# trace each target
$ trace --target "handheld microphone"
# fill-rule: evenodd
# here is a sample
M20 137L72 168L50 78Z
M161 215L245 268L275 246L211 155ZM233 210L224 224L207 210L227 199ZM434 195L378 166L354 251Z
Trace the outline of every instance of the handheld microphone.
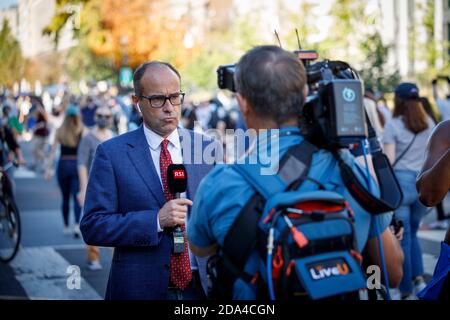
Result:
M181 193L185 192L187 188L187 173L184 164L170 164L167 169L167 177L168 187L171 194L173 194L175 199L179 199ZM181 228L177 225L172 233L174 242L173 253L180 254L184 252L185 245L184 240L184 236Z
M169 164L167 171L167 179L169 190L174 196L174 198L179 199L181 193L186 192L187 186L187 172L185 166L182 164Z

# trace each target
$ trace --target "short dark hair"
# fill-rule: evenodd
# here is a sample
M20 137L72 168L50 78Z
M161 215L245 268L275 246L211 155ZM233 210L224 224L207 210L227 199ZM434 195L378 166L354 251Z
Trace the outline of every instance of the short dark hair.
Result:
M248 52L241 58L236 67L235 78L236 89L251 105L256 114L265 119L270 118L280 125L294 117L298 118L305 99L303 92L306 82L306 72L302 62L298 58L295 54L284 50L276 46L267 45L255 47Z
M148 67L157 66L164 66L168 68L174 72L178 77L181 81L181 77L178 71L176 70L174 66L169 63L165 62L157 61L150 61L142 64L136 69L133 75L133 83L134 89L136 96L141 96L142 94L142 87L140 82L145 72Z

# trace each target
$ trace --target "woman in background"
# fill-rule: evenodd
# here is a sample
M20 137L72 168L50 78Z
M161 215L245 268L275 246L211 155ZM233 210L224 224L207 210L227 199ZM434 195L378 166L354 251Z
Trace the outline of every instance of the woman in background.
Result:
M426 145L434 126L434 122L426 113L420 100L418 87L412 83L402 83L395 89L395 95L393 117L385 126L383 135L384 151L392 164L404 195L402 206L396 210L395 214L397 219L402 221L404 226L404 232L401 244L404 254L403 277L399 288L403 299L415 299L416 294L425 287L422 254L417 235L421 219L426 213L426 207L419 200L415 185L417 176L423 165Z
M56 152L56 150L60 145L60 157L57 166L57 178L59 187L63 196L62 209L64 226L63 233L68 234L73 231L75 237L80 237L79 225L81 210L77 197L79 189L79 183L77 165L77 151L83 131L83 125L81 119L79 109L75 104L70 104L65 112L65 117L61 126L57 129L48 162L48 167L45 173L46 179L50 179L53 174L52 170ZM69 206L71 194L73 198L73 206L75 218L75 224L73 230L69 228Z

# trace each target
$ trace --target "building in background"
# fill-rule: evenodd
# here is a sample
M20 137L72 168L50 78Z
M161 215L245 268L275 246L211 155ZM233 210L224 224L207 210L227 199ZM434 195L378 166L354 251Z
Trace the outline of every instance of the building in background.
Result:
M4 0L5 2L0 9L0 23L7 19L11 28L21 47L22 53L25 58L30 58L51 52L55 49L54 43L50 37L42 34L44 27L51 21L56 9L56 0ZM77 40L73 39L73 35L70 22L62 32L56 51L64 51L77 44Z
M42 31L50 22L56 11L56 0L0 0L0 25L6 18L11 28L12 33L18 41L21 48L22 55L27 61L27 67L25 73L26 80L22 79L18 85L20 91L39 90L41 82L48 83L56 83L64 81L64 64L65 56L70 48L77 45L77 41L73 36L73 24L79 16L76 15L64 28L61 32L57 47L50 36L43 35Z

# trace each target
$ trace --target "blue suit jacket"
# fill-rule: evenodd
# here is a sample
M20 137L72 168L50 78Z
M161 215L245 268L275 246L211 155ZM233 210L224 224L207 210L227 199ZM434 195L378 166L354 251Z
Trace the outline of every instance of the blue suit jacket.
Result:
M169 282L169 265L173 242L171 235L166 232L157 233L157 213L165 202L162 187L152 160L148 144L142 126L133 131L119 136L98 145L91 169L87 190L83 216L80 225L81 232L86 243L91 245L111 247L115 247L105 299L165 299ZM213 167L213 163L206 164L201 154L205 148L218 147L218 143L202 135L179 128L180 138L189 137L191 141L187 143L182 141L182 152L188 178L187 197L193 199L199 182ZM206 260L197 258L203 287L206 287ZM216 160L223 160L223 154L216 152ZM201 164L191 164L195 158ZM194 141L199 141L194 149Z

